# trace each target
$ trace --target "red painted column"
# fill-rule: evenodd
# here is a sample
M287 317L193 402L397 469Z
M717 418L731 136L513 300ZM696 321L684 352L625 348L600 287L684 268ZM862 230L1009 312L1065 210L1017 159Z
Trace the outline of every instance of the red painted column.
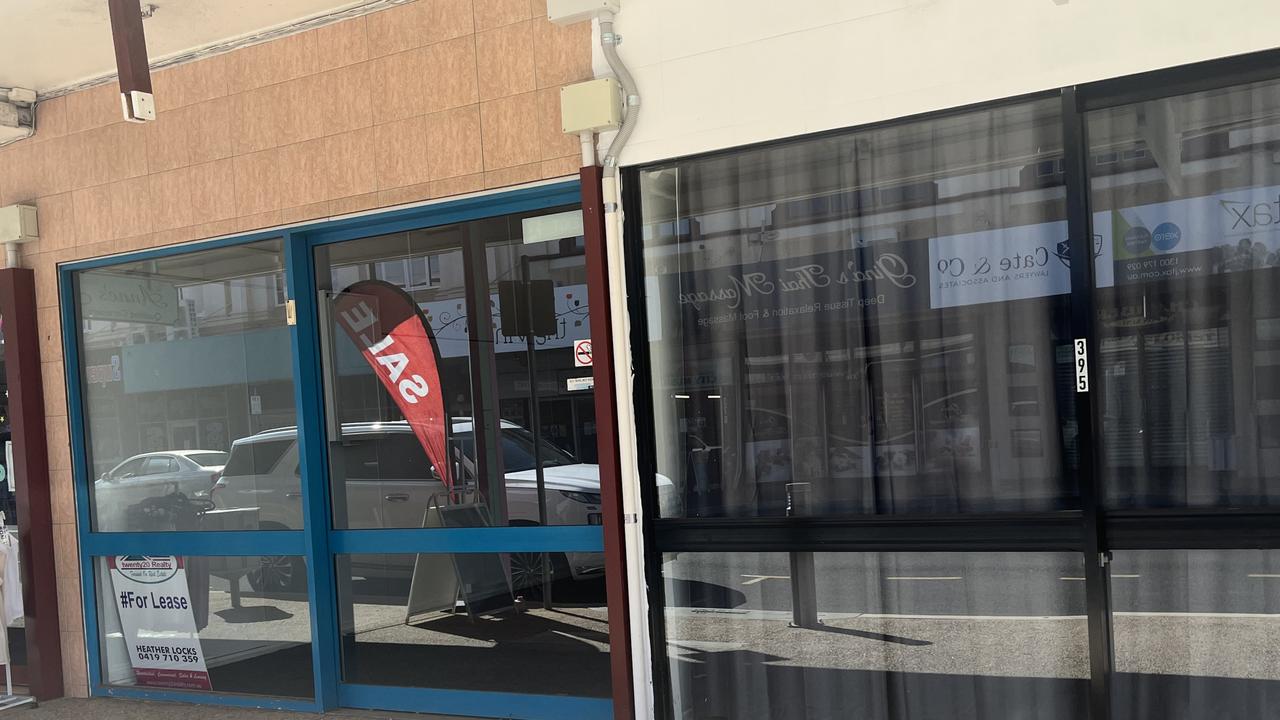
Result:
M631 638L629 622L628 583L625 555L618 420L610 306L604 203L601 184L602 168L588 165L580 170L588 290L590 334L592 341L594 390L603 523L613 708L615 720L633 720L634 690L631 671Z
M17 497L20 557L30 693L40 700L49 700L63 696L62 665L48 456L42 379L33 270L14 268L0 271L0 305L5 341L5 367L8 386Z

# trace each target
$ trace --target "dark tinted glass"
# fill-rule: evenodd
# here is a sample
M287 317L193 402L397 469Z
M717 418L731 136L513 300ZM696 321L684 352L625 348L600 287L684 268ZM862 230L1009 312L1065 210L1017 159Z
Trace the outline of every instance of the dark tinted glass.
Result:
M1280 668L1274 660L1275 647L1280 647L1280 550L1173 550L1169 551L1128 551L1115 553L1111 576L1114 611L1115 663L1117 674L1112 684L1114 717L1142 720L1187 720L1207 718L1261 718L1273 716L1280 700Z
M1058 102L1044 101L677 163L642 172L643 255L658 488L662 516L673 517L928 513L1053 510L1078 506L1076 484L1068 471L1075 445L1067 301L1070 290Z
M1080 556L1066 553L684 553L664 558L666 657L673 690L673 717L748 720L882 720L1023 718L1077 720L1086 716L1088 657L1083 572Z
M1275 163L1280 144L1280 84L1266 82L1152 101L1091 113L1088 119L1094 231L1098 254L1096 298L1103 418L1101 436L1108 504L1117 508L1197 506L1240 506L1273 504L1280 489L1274 470L1280 460L1280 334L1280 164Z

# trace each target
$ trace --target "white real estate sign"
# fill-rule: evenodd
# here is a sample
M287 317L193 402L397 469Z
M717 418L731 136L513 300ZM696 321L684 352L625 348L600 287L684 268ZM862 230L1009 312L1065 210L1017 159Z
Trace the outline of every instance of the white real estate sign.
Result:
M111 580L122 629L138 685L199 690L213 690L197 631L183 563L179 557L128 555L109 557Z

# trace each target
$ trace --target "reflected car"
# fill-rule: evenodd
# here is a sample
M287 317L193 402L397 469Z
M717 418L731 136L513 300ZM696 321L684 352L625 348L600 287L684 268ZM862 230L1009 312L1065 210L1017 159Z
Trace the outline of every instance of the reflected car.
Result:
M342 450L332 454L330 472L345 479L345 494L333 495L335 514L345 517L344 529L422 528L431 502L445 505L445 487L407 422L344 423L341 440L333 444ZM296 428L290 427L261 433L235 441L225 470L210 493L216 509L257 509L259 527L266 529L302 529L301 477ZM602 523L599 465L580 463L565 451L543 440L538 445L542 458L548 526L590 525ZM540 525L533 434L515 423L501 421L500 436L505 481L508 523L515 526ZM470 418L453 420L451 439L455 459L461 466L459 485L475 488L475 440ZM604 569L603 553L554 553L551 558L555 575L577 580L600 576ZM304 570L295 558L288 567L274 567L273 578L249 576L256 590L283 591L300 588ZM541 577L541 553L512 555L513 582L521 586L521 576ZM406 553L401 564L357 569L366 577L408 577L415 555ZM680 500L670 479L659 476L659 495L663 505L675 507Z
M98 531L126 531L164 529L138 526L133 512L149 503L155 503L178 493L188 499L206 498L228 460L228 453L208 450L176 450L140 454L126 459L107 472L102 473L94 485L94 498Z

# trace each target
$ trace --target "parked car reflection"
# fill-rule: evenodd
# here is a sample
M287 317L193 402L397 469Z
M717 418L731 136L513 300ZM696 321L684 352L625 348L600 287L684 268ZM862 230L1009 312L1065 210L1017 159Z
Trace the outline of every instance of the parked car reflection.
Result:
M179 450L139 454L127 459L100 476L93 487L97 511L97 530L101 532L157 530L181 530L193 528L173 526L172 518L162 517L170 506L181 508L188 500L207 501L209 492L228 460L228 453L208 450Z

